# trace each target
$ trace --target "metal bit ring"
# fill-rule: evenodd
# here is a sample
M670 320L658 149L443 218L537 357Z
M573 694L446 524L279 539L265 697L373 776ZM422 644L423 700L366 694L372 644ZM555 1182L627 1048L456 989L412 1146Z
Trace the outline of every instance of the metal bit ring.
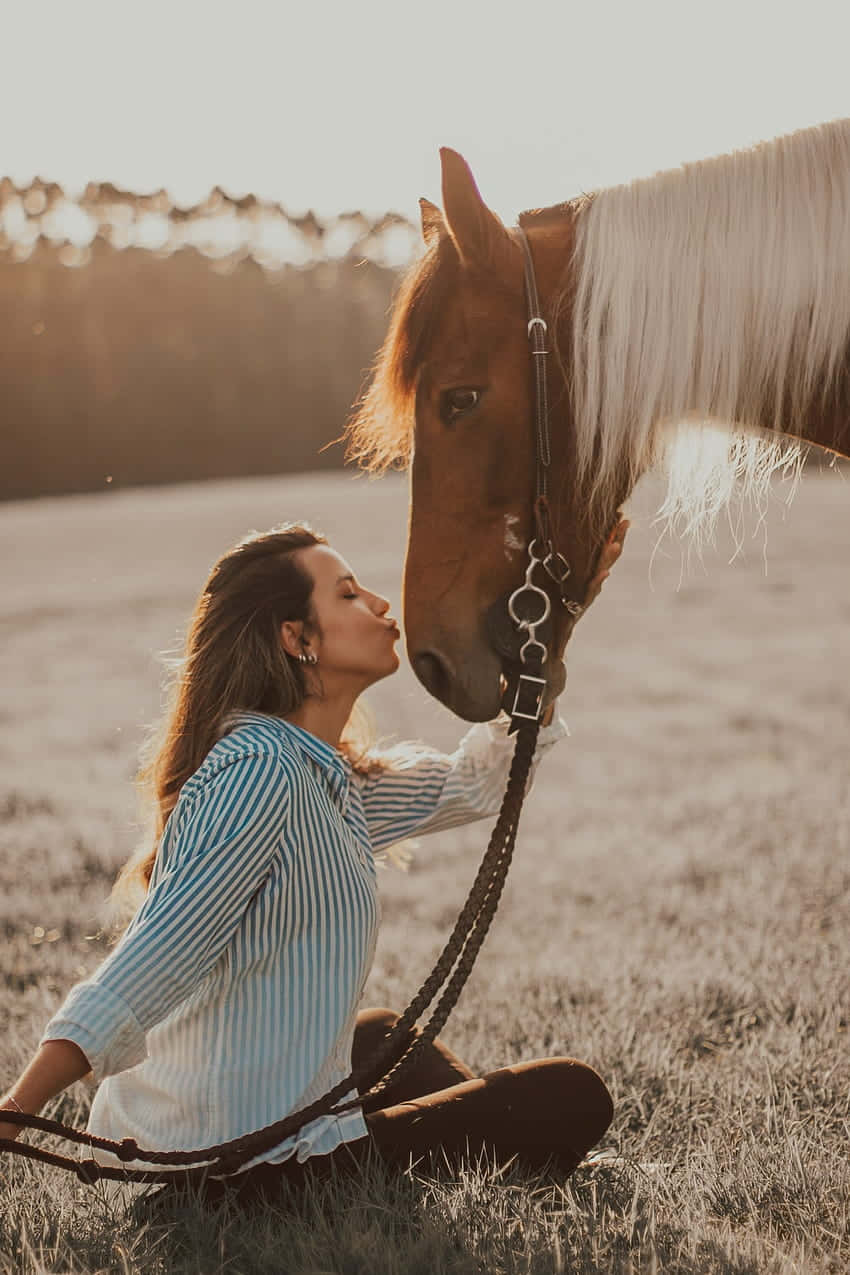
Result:
M521 648L519 653L521 663L526 664L530 657L530 648L537 648L539 655L539 661L541 666L546 663L548 655L548 651L544 643L539 640L531 633L526 641Z

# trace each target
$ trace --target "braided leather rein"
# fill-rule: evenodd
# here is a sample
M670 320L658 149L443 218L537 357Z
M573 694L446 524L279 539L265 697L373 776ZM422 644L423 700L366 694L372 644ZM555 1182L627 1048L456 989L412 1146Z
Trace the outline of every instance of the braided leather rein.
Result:
M533 582L537 567L541 567L556 585L560 601L575 616L582 606L568 597L564 586L571 569L553 543L547 500L547 486L550 457L546 357L547 326L540 312L532 258L524 230L515 228L524 253L529 338L534 367L536 411L536 492L534 518L537 534L528 547L529 560L524 583L510 595L507 608L516 627L529 635L520 651L521 670L516 683L510 729L517 737L505 794L485 855L451 934L429 976L385 1038L370 1065L357 1068L319 1099L273 1124L232 1141L197 1150L153 1151L140 1148L132 1138L117 1142L41 1117L3 1109L2 1121L36 1129L111 1154L120 1160L175 1167L165 1172L105 1166L93 1158L78 1161L17 1140L0 1139L0 1149L72 1171L87 1185L104 1178L124 1182L161 1183L175 1181L175 1168L185 1169L189 1177L226 1177L322 1115L343 1113L392 1088L443 1028L467 980L496 911L511 862L528 778L540 728L547 648L535 631L550 615L551 603L548 591ZM425 1026L410 1041L411 1029L440 994ZM521 613L530 608L532 619Z

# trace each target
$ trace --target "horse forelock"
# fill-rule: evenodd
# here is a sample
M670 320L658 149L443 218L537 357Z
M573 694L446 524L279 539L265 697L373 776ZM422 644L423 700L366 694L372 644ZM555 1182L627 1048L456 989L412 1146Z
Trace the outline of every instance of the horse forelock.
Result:
M389 468L407 466L411 453L416 389L418 373L430 349L437 321L456 282L459 271L458 253L449 239L440 239L408 270L399 287L386 337L377 358L368 390L359 402L346 430L348 438L347 456L371 471L379 473Z

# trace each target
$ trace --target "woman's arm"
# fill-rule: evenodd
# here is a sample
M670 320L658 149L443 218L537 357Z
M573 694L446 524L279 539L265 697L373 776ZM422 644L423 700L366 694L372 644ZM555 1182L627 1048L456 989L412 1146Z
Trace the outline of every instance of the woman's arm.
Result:
M29 1064L9 1091L0 1100L0 1111L21 1109L25 1114L37 1114L46 1102L76 1081L82 1079L91 1069L87 1057L77 1045L68 1040L56 1039L41 1044ZM0 1138L15 1139L22 1131L22 1126L4 1122L0 1118Z
M398 764L385 772L369 776L353 776L361 792L373 848L377 851L414 834L433 831L498 813L514 750L513 740L507 736L507 718L501 718L492 723L475 725L467 734L454 754L446 756L435 752L404 759L402 746L398 755ZM587 587L584 610L595 599L621 553L629 523L618 514L618 520L602 548L595 572ZM548 749L568 732L561 718L553 719L554 703L543 717L527 791L531 785L538 762Z
M187 810L177 821L162 871L121 941L89 979L75 986L42 1034L41 1043L59 1039L73 1042L85 1055L97 1081L141 1062L147 1057L145 1034L191 991L216 963L242 920L251 901L266 879L288 814L289 790L287 775L278 756L263 753L241 754L231 757L192 798Z
M405 756L405 745L399 746L396 759L390 754L390 768L372 775L353 777L360 791L373 849L377 851L415 834L424 834L496 814L500 807L515 747L515 736L508 736L509 719L505 716L488 723L477 723L464 736L455 752L448 754L427 750ZM526 791L530 790L539 760L554 744L568 733L565 723L558 717L541 727Z

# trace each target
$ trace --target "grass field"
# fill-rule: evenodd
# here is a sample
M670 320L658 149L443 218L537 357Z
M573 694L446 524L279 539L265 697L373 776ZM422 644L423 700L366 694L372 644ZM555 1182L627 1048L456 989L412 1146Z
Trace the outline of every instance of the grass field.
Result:
M478 966L446 1031L447 1040L476 1069L562 1052L584 1058L602 1071L616 1100L616 1118L597 1156L565 1186L472 1168L458 1180L368 1178L249 1219L229 1214L211 1221L191 1209L156 1223L142 1221L118 1199L48 1168L5 1157L0 1162L0 1270L20 1272L413 1272L541 1272L824 1273L850 1270L850 1050L848 1044L850 609L846 555L850 484L835 472L807 475L789 509L772 499L766 522L733 563L729 536L682 575L681 549L668 541L653 556L652 491L637 495L627 553L570 646L563 710L573 732L544 763L525 811L511 880ZM172 647L211 560L247 529L305 516L328 533L369 586L387 592L397 615L407 496L403 481L324 475L121 492L1 506L3 691L0 748L2 988L0 995L0 1090L14 1080L70 985L95 967L106 949L96 934L99 906L136 837L132 775L143 728L159 711L160 652ZM384 922L366 1002L402 1007L429 968L475 870L489 824L423 838L409 873L383 872ZM381 731L452 746L462 729L402 671L370 696ZM91 1093L79 1084L44 1112L82 1125Z

